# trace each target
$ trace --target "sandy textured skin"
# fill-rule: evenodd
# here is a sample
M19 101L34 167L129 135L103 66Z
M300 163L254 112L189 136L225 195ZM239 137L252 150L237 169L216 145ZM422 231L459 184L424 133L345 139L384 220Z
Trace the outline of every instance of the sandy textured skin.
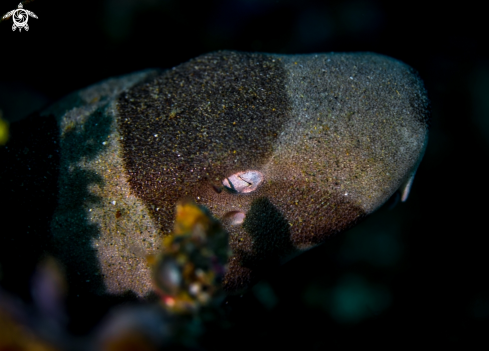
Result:
M149 294L151 287L143 256L159 249L159 238L172 231L176 201L187 195L205 206L224 223L230 235L230 245L233 251L224 283L226 291L239 291L247 287L268 271L297 254L323 242L330 235L345 230L375 210L405 183L418 165L427 142L428 101L422 82L409 66L387 57L369 53L347 54L278 55L254 53L216 52L197 57L170 70L145 72L101 83L78 93L78 106L59 108L72 102L65 100L45 113L57 114L62 138L59 206L51 226L65 260L82 270L83 279L96 281L92 290L118 294L129 290L140 296ZM87 265L86 253L76 248L78 240L85 240L90 245L92 266ZM72 201L72 188L79 189L76 207ZM78 142L68 141L76 135ZM92 234L84 234L87 228L92 230Z
M44 116L55 116L58 122L61 148L58 204L51 223L52 240L54 245L53 252L65 265L71 287L81 294L86 292L100 294L106 293L119 295L128 292L141 296L148 295L152 285L150 271L146 259L146 254L156 254L160 243L158 229L154 224L144 203L131 192L121 153L120 139L116 119L116 98L120 92L149 77L156 75L157 71L146 71L108 80L72 94L43 112Z

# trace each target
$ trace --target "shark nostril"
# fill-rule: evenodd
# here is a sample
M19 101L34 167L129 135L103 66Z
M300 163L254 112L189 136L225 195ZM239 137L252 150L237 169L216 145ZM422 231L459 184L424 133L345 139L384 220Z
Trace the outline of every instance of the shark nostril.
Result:
M235 193L248 193L253 191L257 189L258 185L263 181L263 174L258 171L249 170L251 171L238 172L224 179L222 182L225 188Z
M215 192L219 194L221 193L222 189L222 188L215 186L217 185L212 184L212 187Z

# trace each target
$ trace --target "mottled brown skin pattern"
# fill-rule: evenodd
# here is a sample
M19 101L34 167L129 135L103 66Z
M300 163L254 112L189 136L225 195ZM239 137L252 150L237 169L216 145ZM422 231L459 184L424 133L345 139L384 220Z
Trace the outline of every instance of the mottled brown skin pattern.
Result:
M227 226L230 236L230 245L234 254L230 261L224 284L226 291L238 291L247 287L268 270L278 265L303 249L323 242L326 237L351 226L366 214L346 198L323 189L318 185L300 180L265 181L251 194L239 194L215 190L222 187L222 180L235 172L247 170L260 170L271 158L275 142L287 123L293 118L285 90L286 74L280 59L272 55L229 52L218 52L204 55L164 72L157 78L134 87L119 97L119 127L123 136L123 155L133 192L147 204L163 235L170 232L173 227L175 202L188 195L207 207L220 219L228 212L238 210L247 213L243 225ZM303 224L294 227L293 222Z

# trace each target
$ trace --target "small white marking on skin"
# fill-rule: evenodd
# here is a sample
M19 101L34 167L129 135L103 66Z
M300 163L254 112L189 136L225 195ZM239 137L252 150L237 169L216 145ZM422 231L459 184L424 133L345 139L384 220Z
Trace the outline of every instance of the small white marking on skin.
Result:
M238 225L243 223L246 216L244 212L238 211L233 211L226 213L223 218L224 221L231 225Z

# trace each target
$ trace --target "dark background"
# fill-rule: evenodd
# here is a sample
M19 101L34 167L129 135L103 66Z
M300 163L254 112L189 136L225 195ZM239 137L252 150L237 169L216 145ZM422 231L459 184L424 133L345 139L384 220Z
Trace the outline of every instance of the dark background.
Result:
M425 82L434 109L427 152L419 169L409 200L391 210L383 208L353 230L330 239L326 244L295 259L247 294L230 300L233 327L224 333L210 333L206 344L216 349L264 346L275 349L285 346L319 350L331 346L396 345L431 343L438 346L487 342L489 322L488 253L488 231L485 226L488 191L486 167L489 150L489 62L485 11L467 2L452 6L419 1L404 2L347 0L340 1L212 0L207 1L147 0L49 1L37 0L24 5L40 19L29 18L30 31L11 31L12 20L0 22L0 105L4 118L14 121L71 92L106 78L152 67L169 68L206 52L223 49L290 54L319 52L370 51L391 56L415 67ZM16 8L19 1L4 0L0 4L0 15Z

